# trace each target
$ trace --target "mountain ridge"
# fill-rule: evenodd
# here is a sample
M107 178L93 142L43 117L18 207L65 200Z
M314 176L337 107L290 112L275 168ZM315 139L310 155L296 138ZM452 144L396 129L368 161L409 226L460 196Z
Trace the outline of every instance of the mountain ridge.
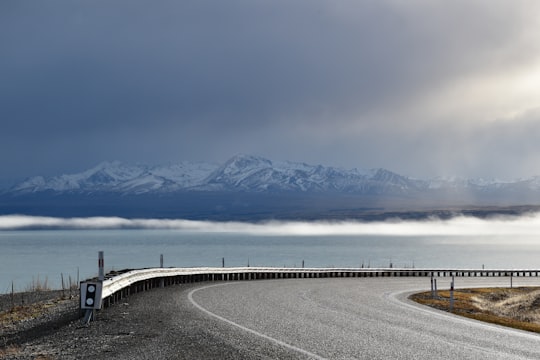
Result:
M184 162L168 165L129 165L116 161L107 161L87 170L73 174L65 174L51 177L35 176L21 182L3 192L17 195L50 191L60 193L81 193L112 192L127 195L149 193L167 193L181 191L246 191L250 192L285 191L314 192L331 192L381 194L414 194L420 192L443 190L470 189L478 191L494 191L515 188L540 191L540 177L535 177L513 181L505 181L455 178L451 179L438 178L425 180L412 178L381 168L363 170L342 168L286 161L279 162L251 155L236 155L222 164L202 162Z
M414 179L382 168L370 169L347 169L287 161L274 161L250 155L238 155L221 164L198 162L184 162L166 165L128 165L117 161L101 163L90 169L74 174L65 174L47 178L40 176L27 179L0 194L0 214L20 214L54 216L114 216L230 220L303 219L367 219L391 217L417 217L456 213L468 209L478 214L523 212L527 209L537 209L540 204L540 178L536 177L509 182L474 179Z
M14 193L32 193L44 191L66 192L91 191L105 191L129 193L131 188L138 187L137 193L158 191L162 190L169 191L185 190L202 191L231 190L265 191L271 188L285 190L298 190L303 191L316 190L318 186L327 190L330 186L325 187L322 183L328 180L328 174L343 176L359 175L357 170L346 170L330 167L308 165L304 163L284 162L274 162L264 158L245 155L238 155L221 164L185 162L166 166L154 165L128 165L115 161L102 163L92 168L76 174L65 174L48 178L37 176L25 180L15 185L7 191ZM160 184L166 184L171 187L163 189ZM146 190L140 187L147 183Z

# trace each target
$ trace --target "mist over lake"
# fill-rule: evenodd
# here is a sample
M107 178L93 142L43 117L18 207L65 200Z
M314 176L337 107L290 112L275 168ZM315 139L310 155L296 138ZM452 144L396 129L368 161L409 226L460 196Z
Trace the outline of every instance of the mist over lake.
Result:
M365 222L271 222L255 223L144 219L103 218L61 218L14 216L0 216L0 293L10 292L12 283L17 291L23 291L39 281L55 288L60 287L61 274L75 282L78 274L80 280L97 274L97 251L105 251L105 271L159 266L160 253L164 255L164 266L169 267L221 267L223 258L226 266L255 266L300 267L304 261L305 267L401 267L434 268L444 267L459 268L500 268L511 269L540 268L538 257L540 221L540 214L528 214L517 217L496 217L489 219L458 217L446 220Z

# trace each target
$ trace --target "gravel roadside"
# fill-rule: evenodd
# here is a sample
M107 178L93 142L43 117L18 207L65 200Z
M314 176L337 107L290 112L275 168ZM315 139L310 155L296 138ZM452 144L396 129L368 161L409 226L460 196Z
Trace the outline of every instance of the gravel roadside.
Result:
M0 347L0 359L39 359L44 360L63 359L302 359L299 355L240 330L212 319L196 309L188 300L187 295L190 290L199 285L179 285L133 295L119 303L99 312L96 321L85 327L79 319L74 319L78 312L78 303L76 299L66 301L37 326L37 330L22 329L14 335L2 328L0 334Z

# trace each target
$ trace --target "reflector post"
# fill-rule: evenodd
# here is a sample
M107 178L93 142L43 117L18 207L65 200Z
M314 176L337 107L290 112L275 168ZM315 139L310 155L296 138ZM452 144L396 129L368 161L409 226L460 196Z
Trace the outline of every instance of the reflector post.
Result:
M102 286L101 282L82 282L81 285L81 294L80 292L81 298L81 309L100 309L101 307Z

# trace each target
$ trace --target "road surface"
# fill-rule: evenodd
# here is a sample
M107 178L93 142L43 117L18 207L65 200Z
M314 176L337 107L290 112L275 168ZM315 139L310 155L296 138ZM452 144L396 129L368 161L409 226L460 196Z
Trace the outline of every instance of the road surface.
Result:
M189 291L186 295L195 309L221 326L233 328L251 340L246 346L254 342L257 338L269 348L277 348L298 359L540 359L540 335L505 328L459 317L422 306L407 300L407 295L412 291L429 289L430 278L344 278L340 279L298 279L251 281L213 284L205 284ZM509 286L509 278L456 278L456 288L479 286ZM536 278L514 278L514 286L525 285L538 285L540 280ZM449 286L450 278L439 278L439 289ZM271 353L260 356L272 358Z

